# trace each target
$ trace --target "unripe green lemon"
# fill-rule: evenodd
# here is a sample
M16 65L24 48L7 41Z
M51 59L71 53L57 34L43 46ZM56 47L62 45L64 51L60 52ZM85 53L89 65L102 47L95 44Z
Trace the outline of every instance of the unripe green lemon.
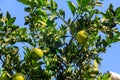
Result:
M25 80L25 76L21 73L17 73L13 75L12 80Z
M33 53L33 55L32 56L36 58L39 57L43 57L43 51L42 50L38 48L34 48Z
M82 43L86 43L87 42L89 38L89 34L84 30L82 30L78 32L76 36L76 40L81 44Z
M10 80L10 79L7 74L7 72L3 72L0 78L0 80Z

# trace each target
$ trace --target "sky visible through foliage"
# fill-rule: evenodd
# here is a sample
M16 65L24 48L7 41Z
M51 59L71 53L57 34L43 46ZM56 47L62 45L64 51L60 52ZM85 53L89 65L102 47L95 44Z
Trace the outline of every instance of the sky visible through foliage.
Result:
M100 70L101 71L104 73L105 72L109 70L112 71L119 73L120 73L120 62L119 64L120 58L120 42L118 42L113 44L112 44L111 48L109 48L107 49L107 53L105 54L100 55L102 58L103 59L101 63ZM26 7L22 4L18 2L16 1L18 0L0 0L0 13L3 12L5 16L6 11L8 11L11 15L13 17L17 17L15 24L17 25L24 26L24 16L25 16L28 14L24 12L24 7ZM119 0L105 0L101 2L105 5L102 7L97 7L98 9L104 12L104 10L105 12L110 3L112 3L115 9L119 6L120 6L119 2L120 4ZM73 15L70 14L70 12L67 5L66 0L54 0L57 1L59 8L61 8L66 11L66 14L68 17ZM19 43L19 46L21 50L22 52L22 48L20 47L24 45ZM120 25L117 26L120 27ZM0 64L1 66L1 61ZM58 23L60 23L59 21Z

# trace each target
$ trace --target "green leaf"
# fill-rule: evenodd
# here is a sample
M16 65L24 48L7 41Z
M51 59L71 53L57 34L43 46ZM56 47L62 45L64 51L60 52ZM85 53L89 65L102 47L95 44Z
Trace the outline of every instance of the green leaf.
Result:
M91 0L77 0L78 6L82 7L80 8L85 8Z
M82 8L86 7L90 0L82 0Z
M106 12L106 14L104 16L108 19L113 19L114 17L114 15L110 10L109 8Z
M60 17L61 15L64 19L65 17L65 11L61 9L59 11Z
M100 2L96 2L96 6L105 6Z
M31 8L29 7L27 7L23 9L27 12L30 12Z
M70 1L67 1L67 3L74 17L75 11L76 13L76 7L74 3Z
M92 10L90 13L90 18L94 17L92 16L95 15L96 12L97 14L97 8L96 10Z
M13 24L15 22L16 18L17 17L12 17L14 18L10 18L8 21L8 24Z
M110 9L113 9L113 5L111 3L109 6Z
M7 19L9 20L11 17L10 13L8 11L6 14Z
M17 26L13 25L12 27L11 25L12 30L15 30L19 28L19 26Z
M117 15L117 17L116 16L118 22L120 22L120 14L119 15ZM120 23L119 23L120 24Z
M3 14L0 14L0 19L1 19Z
M28 0L18 0L16 1L21 2L26 5L30 5L31 0L26 1Z
M78 4L79 7L81 3L80 0L76 0Z
M120 7L119 7L115 10L117 21L119 21L120 23Z
M40 6L43 6L44 4L44 0L37 0Z
M108 80L109 77L110 79L110 74L105 74L102 79L104 80Z
M120 7L118 7L115 12L116 12L116 15L117 17L120 13Z
M50 0L50 7L53 7L54 5L54 0Z
M54 2L54 0L50 0L50 9L53 10L57 10L57 4L58 3Z

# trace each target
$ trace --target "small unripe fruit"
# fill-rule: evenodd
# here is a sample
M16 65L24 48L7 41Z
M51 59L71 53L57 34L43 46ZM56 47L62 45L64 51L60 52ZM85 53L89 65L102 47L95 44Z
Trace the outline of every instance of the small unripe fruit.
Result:
M35 58L40 57L40 58L43 57L43 51L42 50L38 48L34 48L32 56Z
M25 80L25 76L21 73L17 73L13 75L12 80Z
M0 78L0 80L10 80L10 79L7 74L7 72L3 72Z
M76 40L81 44L82 43L86 43L87 42L89 38L89 34L84 30L82 30L78 32L76 36Z

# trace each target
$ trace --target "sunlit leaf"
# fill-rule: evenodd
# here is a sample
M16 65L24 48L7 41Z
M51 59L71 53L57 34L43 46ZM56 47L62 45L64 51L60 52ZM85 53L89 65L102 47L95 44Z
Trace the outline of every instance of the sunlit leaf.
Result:
M105 6L100 2L96 2L96 6Z
M67 3L73 15L74 15L76 11L76 7L74 3L70 1L67 1Z

